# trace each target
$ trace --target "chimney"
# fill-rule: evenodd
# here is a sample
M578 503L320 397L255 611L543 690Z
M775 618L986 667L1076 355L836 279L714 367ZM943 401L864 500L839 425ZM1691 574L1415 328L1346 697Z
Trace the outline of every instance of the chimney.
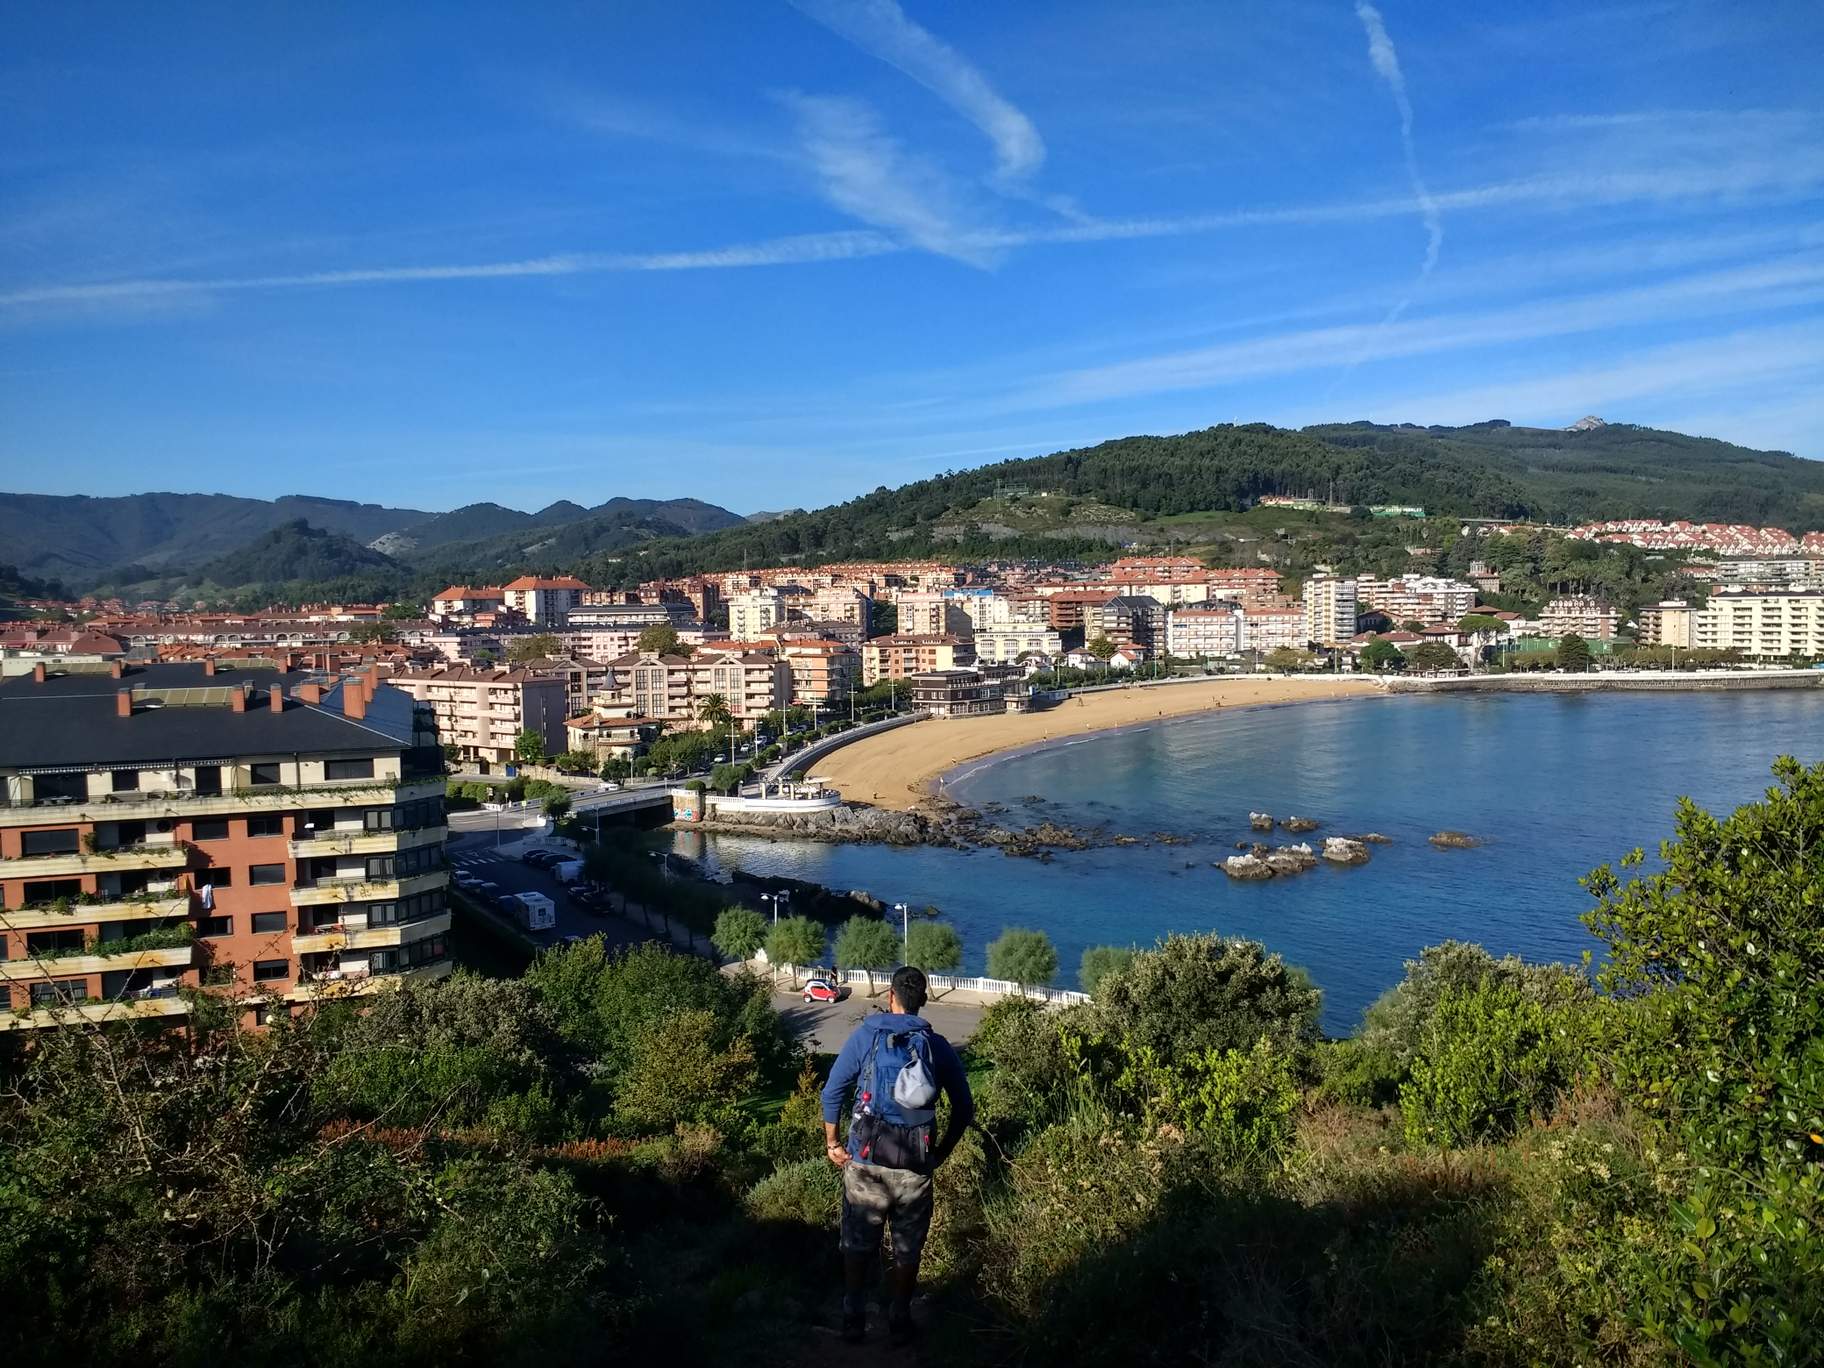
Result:
M343 684L342 694L343 710L344 716L352 720L364 720L367 709L367 697L357 681L347 680Z
M270 711L274 713L282 713L284 706L284 696L282 686L275 680L269 689L268 697Z
M116 712L118 717L126 718L132 715L132 690L129 688L117 690L116 699Z
M32 677L35 683L42 683L46 682L47 676L47 669L44 662L34 663Z
M244 685L232 691L231 696L231 710L235 713L243 713L247 710L248 694L247 686Z
M213 677L216 672L216 665L213 657L204 659L204 675L207 677Z
M122 662L117 659L110 662L110 677L114 679L118 679L122 678L124 672Z
M293 695L304 703L316 705L320 704L322 700L322 687L315 683L305 683L297 686Z

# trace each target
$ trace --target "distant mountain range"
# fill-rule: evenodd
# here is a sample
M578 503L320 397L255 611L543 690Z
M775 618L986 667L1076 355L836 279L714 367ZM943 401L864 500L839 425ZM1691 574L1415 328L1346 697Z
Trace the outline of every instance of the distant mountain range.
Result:
M654 538L676 538L741 525L742 516L698 500L611 499L591 509L565 500L530 514L488 502L440 513L296 495L266 501L225 495L148 493L109 497L0 494L0 552L21 575L60 582L69 590L148 583L229 586L301 578L276 572L289 566L341 565L312 579L384 569L403 571L452 565L474 574L518 563L547 546L576 557ZM261 549L286 553L265 567L241 555ZM341 539L333 543L303 537L297 525ZM267 545L261 539L278 528L292 529L279 543ZM349 552L343 541L378 554L375 560Z

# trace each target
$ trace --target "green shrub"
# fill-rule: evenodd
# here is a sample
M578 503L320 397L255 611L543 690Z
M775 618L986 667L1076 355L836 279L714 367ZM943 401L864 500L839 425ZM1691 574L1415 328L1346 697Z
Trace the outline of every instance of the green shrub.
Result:
M1381 995L1365 1012L1359 1037L1367 1045L1390 1051L1402 1065L1410 1061L1425 1036L1440 1001L1449 993L1471 991L1487 981L1517 990L1523 997L1548 1007L1588 1000L1592 995L1591 984L1581 971L1559 964L1530 964L1514 956L1497 958L1479 945L1450 940L1422 949L1418 959L1406 961L1404 979Z
M1397 1103L1400 1085L1407 1077L1407 1068L1391 1049L1352 1038L1321 1043L1313 1057L1318 1071L1318 1095L1322 1100L1360 1107L1379 1107Z
M1137 952L1132 947L1096 946L1085 949L1081 957L1078 977L1080 990L1094 997L1102 982L1109 974L1123 970L1130 965Z
M1471 991L1448 990L1439 1001L1399 1095L1409 1144L1449 1147L1510 1135L1535 1111L1546 1109L1570 1081L1580 1057L1579 1024L1570 1010L1550 1010L1516 988L1485 981Z
M1289 1142L1300 1093L1294 1069L1284 1049L1263 1036L1250 1051L1208 1049L1197 1055L1181 1055L1173 1067L1162 1066L1145 1046L1130 1054L1115 1087L1136 1102L1152 1131L1167 1133L1167 1128L1198 1142L1224 1164L1258 1164L1277 1160Z
M745 1204L748 1214L757 1221L801 1224L823 1229L835 1230L840 1207L841 1189L841 1172L824 1157L820 1156L782 1165L753 1185L746 1194Z

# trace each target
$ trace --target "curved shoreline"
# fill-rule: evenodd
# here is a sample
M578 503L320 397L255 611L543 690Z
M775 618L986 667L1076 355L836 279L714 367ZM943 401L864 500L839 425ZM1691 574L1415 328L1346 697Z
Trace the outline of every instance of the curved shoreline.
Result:
M820 776L848 799L895 811L924 806L955 771L973 762L1004 757L1040 746L1072 743L1090 736L1140 728L1159 722L1209 714L1227 708L1252 708L1382 695L1384 691L1377 681L1346 677L1255 677L1243 676L1131 687L1075 697L1055 707L1034 713L955 719L931 719L917 726L861 740L832 754L819 768Z

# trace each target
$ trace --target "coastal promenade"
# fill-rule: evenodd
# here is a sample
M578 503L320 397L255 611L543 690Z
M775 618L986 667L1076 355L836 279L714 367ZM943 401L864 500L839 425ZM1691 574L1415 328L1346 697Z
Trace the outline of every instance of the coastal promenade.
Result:
M1605 671L1582 674L1505 674L1426 678L1391 677L1386 684L1390 693L1484 692L1584 692L1629 691L1660 692L1687 691L1730 691L1805 688L1824 688L1824 670L1780 669L1770 670L1646 671Z
M819 777L849 800L895 810L911 809L933 796L943 774L972 760L1049 741L1228 708L1250 708L1372 695L1384 692L1379 681L1356 676L1241 676L1170 681L1079 693L1050 708L1029 713L932 720L919 725L861 739L828 754L818 762Z

